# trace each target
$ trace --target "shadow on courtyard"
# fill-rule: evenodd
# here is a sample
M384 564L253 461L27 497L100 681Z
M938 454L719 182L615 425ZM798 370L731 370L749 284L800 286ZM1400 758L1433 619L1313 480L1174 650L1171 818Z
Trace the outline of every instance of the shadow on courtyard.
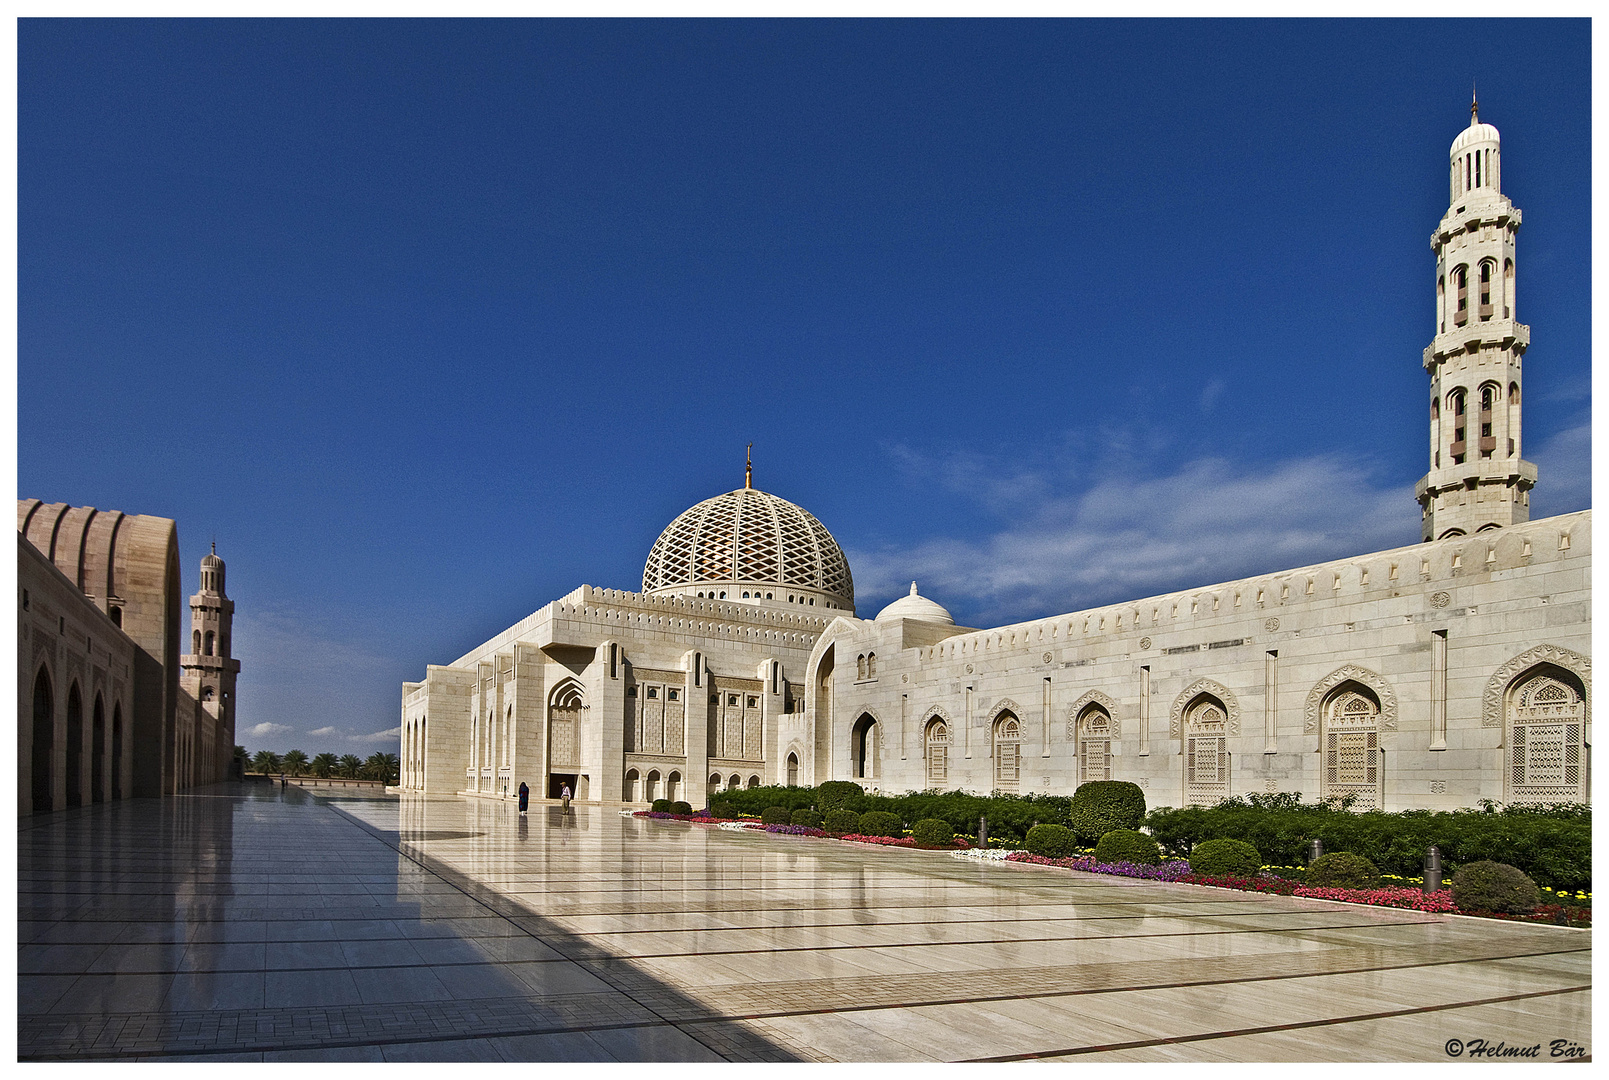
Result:
M97 805L21 819L18 833L19 1060L138 1058L276 1060L803 1060L803 1055L717 1013L648 973L429 853L433 843L473 840L493 875L513 851L529 853L574 837L576 820L540 803L517 826L489 837L470 822L475 807L444 799L437 809L457 821L402 820L398 797L314 792L266 783L234 782L175 797ZM613 812L578 806L575 815Z

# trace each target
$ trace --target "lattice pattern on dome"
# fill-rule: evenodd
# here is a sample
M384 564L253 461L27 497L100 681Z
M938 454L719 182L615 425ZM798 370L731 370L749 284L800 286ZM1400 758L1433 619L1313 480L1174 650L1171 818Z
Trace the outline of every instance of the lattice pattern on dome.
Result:
M776 496L754 489L739 489L699 503L676 518L656 540L644 568L643 591L707 582L740 581L768 582L819 590L853 603L853 581L846 557L825 527L809 512Z

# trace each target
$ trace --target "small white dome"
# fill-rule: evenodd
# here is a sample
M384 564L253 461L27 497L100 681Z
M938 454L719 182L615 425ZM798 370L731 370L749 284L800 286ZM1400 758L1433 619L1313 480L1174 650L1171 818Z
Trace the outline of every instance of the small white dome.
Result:
M1500 144L1499 130L1489 124L1476 122L1470 125L1456 138L1450 149L1450 156L1456 156L1468 148L1478 143L1487 143Z
M913 581L908 595L900 598L881 610L875 618L876 623L901 619L910 619L955 626L955 621L949 612L939 604L918 594L916 582Z

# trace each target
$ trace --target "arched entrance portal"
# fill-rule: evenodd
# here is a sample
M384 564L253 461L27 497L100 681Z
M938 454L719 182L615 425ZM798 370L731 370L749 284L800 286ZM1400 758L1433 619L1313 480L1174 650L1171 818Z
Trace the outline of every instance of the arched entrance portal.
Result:
M53 785L52 768L54 752L54 710L52 689L48 673L42 668L35 679L33 697L32 784L33 812L45 812L53 809Z
M858 779L878 777L880 771L878 726L876 720L869 713L862 713L851 729L851 775Z

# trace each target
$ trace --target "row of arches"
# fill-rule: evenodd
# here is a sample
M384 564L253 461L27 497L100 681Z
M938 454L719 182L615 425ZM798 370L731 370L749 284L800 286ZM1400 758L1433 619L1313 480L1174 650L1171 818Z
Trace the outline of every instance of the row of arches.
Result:
M56 690L48 670L42 666L35 675L32 698L32 740L29 781L33 813L37 813L124 798L124 723L120 701L112 705L109 729L104 697L97 691L92 704L87 734L85 728L83 697L77 678L69 682L64 715L58 716Z
M664 775L657 769L650 769L645 777L638 768L632 767L625 773L623 798L627 802L652 802L660 798L678 801L684 798L682 773L673 770Z
M401 781L403 786L409 788L421 788L425 786L427 739L427 716L421 715L408 721L404 726L402 744Z
M877 677L877 660L875 652L857 655L857 680L865 680Z
M1531 665L1510 681L1503 695L1504 802L1586 802L1589 796L1589 748L1585 743L1586 687L1579 675L1553 663ZM1386 773L1382 735L1396 725L1395 704L1362 679L1342 678L1321 695L1310 724L1318 736L1320 798L1347 798L1356 810L1382 808ZM1190 697L1178 711L1180 750L1185 805L1211 805L1232 793L1231 738L1239 734L1238 722L1223 694L1204 689ZM1108 706L1092 701L1068 721L1068 736L1074 747L1078 783L1113 778L1112 748L1119 731ZM1002 710L989 728L993 786L1000 791L1016 791L1021 775L1022 721L1011 710ZM922 725L925 786L940 789L952 783L950 764L954 735L949 718L935 711ZM864 713L851 729L851 759L854 778L876 778L877 723Z
M1468 387L1456 386L1431 401L1431 468L1441 468L1444 453L1452 465L1463 465L1473 451L1478 461L1496 457L1513 458L1519 453L1520 419L1520 389L1517 382L1509 382L1506 392L1500 382L1488 381L1477 386L1473 404ZM1443 400L1447 424L1443 424ZM1472 404L1479 410L1472 413Z
M1479 261L1473 271L1468 264L1460 264L1445 276L1438 278L1438 332L1447 333L1449 319L1454 327L1462 327L1470 323L1472 310L1477 321L1514 318L1516 285L1513 259L1504 258L1500 278L1496 258L1487 258Z

